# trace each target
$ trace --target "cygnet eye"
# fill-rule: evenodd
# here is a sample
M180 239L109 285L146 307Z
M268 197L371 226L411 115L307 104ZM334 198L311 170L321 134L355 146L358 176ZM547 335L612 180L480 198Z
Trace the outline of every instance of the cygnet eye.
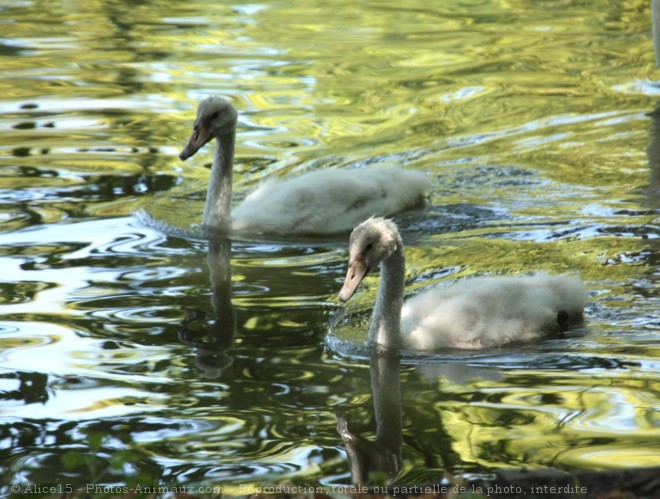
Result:
M219 112L217 111L215 112L211 115L210 120L213 121L219 117Z
M366 251L370 251L373 247L373 244L372 243L368 243L365 248Z

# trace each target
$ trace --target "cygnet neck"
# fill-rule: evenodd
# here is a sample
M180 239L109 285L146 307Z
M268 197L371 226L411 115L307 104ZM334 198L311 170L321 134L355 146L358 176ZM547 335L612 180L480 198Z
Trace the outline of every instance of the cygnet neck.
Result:
M203 224L208 227L225 229L229 227L230 219L233 163L235 140L235 130L216 136L217 141L207 193L203 217Z
M371 322L369 333L369 342L375 344L386 349L399 350L401 346L400 323L403 300L405 275L405 259L402 241L397 237L396 248L390 257L382 261L380 265L380 281L377 298Z

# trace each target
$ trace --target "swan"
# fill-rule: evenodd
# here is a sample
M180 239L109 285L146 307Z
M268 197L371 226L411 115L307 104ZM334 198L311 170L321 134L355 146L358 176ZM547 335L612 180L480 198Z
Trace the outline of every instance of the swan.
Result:
M433 288L417 295L403 303L405 268L404 250L401 237L394 222L381 218L370 218L356 227L350 236L348 269L344 283L339 293L339 300L343 303L350 299L367 273L380 263L381 279L369 331L369 341L388 349L433 350L443 348L475 349L500 345L514 341L530 339L565 330L569 325L580 323L587 298L586 289L577 276L539 274L528 276L477 277L464 280L448 287Z
M237 117L237 111L229 101L215 95L200 101L192 134L189 141L178 157L184 161L192 156L204 145L215 138L217 142L203 216L203 225L214 228L225 228L229 223L231 231L278 234L329 234L347 232L367 217L375 215L390 215L423 204L428 183L427 178L423 173L395 168L378 167L348 171L329 170L313 172L282 182L265 181L230 213L233 159Z

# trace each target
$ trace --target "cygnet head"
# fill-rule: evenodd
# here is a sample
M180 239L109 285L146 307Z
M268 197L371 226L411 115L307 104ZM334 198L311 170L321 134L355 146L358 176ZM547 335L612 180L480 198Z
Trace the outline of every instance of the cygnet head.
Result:
M235 132L237 120L237 112L233 105L227 100L223 98L215 96L211 96L201 101L198 107L196 120L194 124L193 131L188 143L179 155L180 159L184 161L195 154L198 150L215 137L217 137Z
M372 217L354 228L350 237L349 248L349 265L345 281L339 293L339 300L343 303L350 299L366 275L382 262L388 259L397 249L402 244L400 235L394 222L380 217L376 218Z

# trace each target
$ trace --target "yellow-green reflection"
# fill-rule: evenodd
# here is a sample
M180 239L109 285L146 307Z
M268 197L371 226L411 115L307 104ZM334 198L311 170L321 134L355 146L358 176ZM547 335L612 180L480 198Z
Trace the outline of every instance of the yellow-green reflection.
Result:
M347 241L233 242L232 259L237 336L215 378L204 377L201 352L212 358L216 329L205 243L168 232L170 226L193 232L201 217L211 147L184 165L176 156L190 133L197 99L212 92L229 96L240 111L234 190L238 199L264 178L280 178L322 168L357 168L376 162L426 171L431 179L429 209L398 218L407 246L407 292L480 274L580 272L592 293L585 326L562 337L465 358L454 352L424 358L404 357L402 394L404 461L401 482L436 480L445 470L477 472L502 467L601 469L620 463L639 467L657 462L658 357L656 296L658 179L657 80L651 43L648 1L464 1L352 2L340 0L295 3L279 0L256 3L207 1L75 2L9 1L0 8L0 188L4 203L0 218L2 403L8 423L1 428L2 446L13 451L9 470L43 484L65 472L82 481L91 465L71 457L71 448L94 451L108 483L125 479L126 471L149 480L254 487L272 482L348 483L348 470L335 428L337 413L347 413L358 430L373 433L368 369L361 353L377 281L370 276L353 304L337 319L336 293L345 270ZM492 371L493 376L457 381L428 372L451 361ZM160 223L154 231L130 216L143 208ZM351 347L335 352L325 336L332 321L335 335ZM190 308L208 314L183 331Z

